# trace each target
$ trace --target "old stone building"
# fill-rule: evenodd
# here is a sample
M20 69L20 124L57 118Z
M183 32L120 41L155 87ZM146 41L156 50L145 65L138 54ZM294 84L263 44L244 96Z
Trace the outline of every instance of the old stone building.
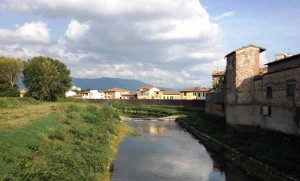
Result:
M226 72L225 101L227 125L233 128L240 129L245 129L254 128L258 126L265 129L273 130L296 135L300 135L300 60L300 54L292 56L290 55L286 55L276 56L276 60L267 64L267 68L263 69L259 68L259 55L267 49L253 45L249 45L238 49L226 55L227 61Z

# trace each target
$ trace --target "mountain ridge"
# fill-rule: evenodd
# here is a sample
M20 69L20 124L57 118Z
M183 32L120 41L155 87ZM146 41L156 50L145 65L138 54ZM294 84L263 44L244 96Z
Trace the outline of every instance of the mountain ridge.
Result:
M92 78L78 78L72 77L72 79L73 85L74 85L81 88L82 89L91 89L102 90L118 87L132 91L136 91L138 88L146 86L153 86L151 85L135 79L131 79L115 78L110 77Z

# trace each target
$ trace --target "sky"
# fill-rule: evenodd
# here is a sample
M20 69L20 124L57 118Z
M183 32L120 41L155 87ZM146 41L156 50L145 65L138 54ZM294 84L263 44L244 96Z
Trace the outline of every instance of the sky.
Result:
M300 53L300 31L298 27L300 23L300 0L294 0L204 0L53 0L0 0L0 55L21 58L26 60L36 56L48 56L60 60L70 68L72 77L90 78L111 77L137 79L156 86L175 88L198 86L211 86L211 73L216 70L223 70L226 65L225 55L236 49L246 45L252 44L266 48L266 52L261 54L261 65L274 60L275 54L288 53L296 54Z

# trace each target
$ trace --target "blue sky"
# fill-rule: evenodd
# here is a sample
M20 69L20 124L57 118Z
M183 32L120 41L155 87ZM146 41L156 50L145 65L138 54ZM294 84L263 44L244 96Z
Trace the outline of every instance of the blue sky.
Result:
M137 79L154 85L174 88L178 87L211 86L211 74L215 69L222 70L226 66L224 55L242 46L250 44L261 46L268 50L261 57L262 64L273 60L276 54L290 51L293 54L300 53L300 32L297 26L300 22L300 1L294 0L262 0L258 1L242 0L144 0L139 1L127 0L88 0L84 1L62 0L58 1L44 0L0 0L0 55L17 57L25 60L38 55L49 56L63 61L71 70L72 76L93 78L102 77L115 77Z
M300 0L294 0L252 0L230 0L226 1L222 0L201 0L201 1L211 16L216 16L229 11L234 11L234 16L222 19L219 23L222 29L223 43L226 51L229 52L244 45L253 44L267 48L266 56L268 60L274 60L274 54L283 53L284 49L288 52L289 49L292 54L300 53L300 31L297 25L300 25Z

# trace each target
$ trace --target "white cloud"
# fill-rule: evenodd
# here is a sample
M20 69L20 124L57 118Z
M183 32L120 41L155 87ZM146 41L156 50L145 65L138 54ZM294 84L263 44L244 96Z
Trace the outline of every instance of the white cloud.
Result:
M71 20L70 25L69 23L68 28L65 34L69 39L76 40L80 39L83 35L89 31L90 26L86 23L81 23L75 20Z
M58 1L40 0L4 0L0 8L5 11L38 17L53 24L59 20L59 26L55 32L63 31L61 35L56 35L57 39L50 39L50 31L46 24L41 22L36 22L35 27L28 28L28 23L13 30L0 30L0 40L4 40L4 34L10 36L9 42L0 43L0 48L4 51L8 50L9 54L25 57L40 55L50 56L61 60L67 64L71 70L73 77L101 77L105 76L137 79L160 86L169 87L176 87L205 86L210 84L211 72L219 66L219 60L224 56L220 34L220 27L215 23L211 22L211 18L198 0L145 0L141 1L125 0L88 0L84 1L78 0L62 0ZM68 28L64 31L61 27L61 22L67 22ZM24 33L15 33L20 31Z
M219 20L223 19L227 17L230 17L235 15L235 11L229 11L227 12L226 12L218 16L211 18L214 20Z
M39 21L37 22L24 23L24 25L20 26L15 30L5 29L0 29L0 44L4 44L21 43L25 42L30 43L49 43L50 41L50 30L45 23Z

